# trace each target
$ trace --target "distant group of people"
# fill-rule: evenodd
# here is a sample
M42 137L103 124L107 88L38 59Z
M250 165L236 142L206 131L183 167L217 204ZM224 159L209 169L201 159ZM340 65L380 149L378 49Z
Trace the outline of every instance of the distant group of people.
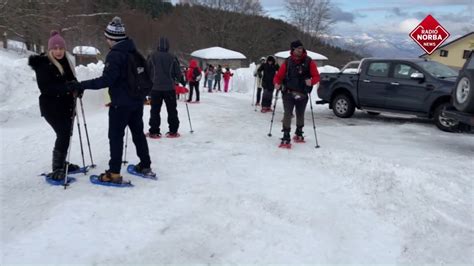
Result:
M129 67L130 53L138 53L134 43L125 33L125 28L120 18L115 17L107 26L104 32L110 50L105 59L105 66L101 77L89 80L78 82L75 76L74 68L66 54L66 43L58 32L53 32L48 42L48 52L44 55L34 55L29 57L29 64L36 73L37 81L41 93L39 100L41 114L56 132L56 142L53 150L52 171L49 175L52 179L60 180L65 178L65 165L69 163L69 172L77 170L78 166L65 161L67 156L76 108L77 97L81 98L86 88L95 90L108 87L111 100L109 112L108 134L110 147L109 169L99 175L99 180L103 182L122 183L121 171L124 133L127 126L130 130L140 162L135 166L135 171L145 175L152 175L151 162L147 140L143 128L143 98L133 96L129 92ZM270 110L274 91L282 89L284 110L282 143L290 143L291 118L293 111L296 107L297 125L295 135L303 138L304 112L312 86L320 80L315 63L307 55L302 43L296 41L291 44L291 56L279 67L272 56L263 59L255 74L258 79L257 105L261 103L263 112ZM196 60L191 60L184 76L181 70L177 58L169 52L170 44L163 36L159 41L157 48L148 58L146 63L152 84L151 91L151 105L148 136L155 138L161 137L160 127L161 123L160 112L164 101L167 109L169 129L167 137L178 137L179 122L175 87L178 82L185 86L187 82L190 88L188 101L192 100L193 92L197 93L195 101L199 101L199 84L202 74ZM217 87L220 92L221 75L224 81L224 92L228 91L229 82L233 74L228 67L224 73L222 67L209 65L204 74L209 92Z
M209 94L210 92L215 91L217 86L217 91L221 91L221 77L224 81L224 92L228 92L230 79L233 75L233 73L231 72L229 67L226 67L224 73L221 64L216 67L215 67L211 64L204 69L205 82L204 80L204 86L207 86Z

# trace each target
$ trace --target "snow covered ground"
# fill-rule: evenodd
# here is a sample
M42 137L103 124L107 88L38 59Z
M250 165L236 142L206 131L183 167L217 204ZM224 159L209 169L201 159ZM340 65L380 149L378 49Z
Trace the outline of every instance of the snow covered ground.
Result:
M358 111L352 119L338 119L324 106L314 106L320 149L315 149L310 109L306 112L306 144L294 144L292 151L278 149L282 115L281 101L278 102L272 138L267 136L271 115L255 112L251 105L252 69L237 70L232 93L201 93L201 104L189 105L194 133L190 135L184 102L179 102L181 139L149 140L153 167L160 177L158 181L140 179L122 172L125 177L133 181L135 188L115 188L91 185L85 175L75 175L79 179L66 190L48 185L38 174L49 169L54 138L52 130L40 116L37 104L38 91L33 74L21 56L0 49L1 225L1 265L28 264L138 265L145 264L264 264L277 263L287 265L313 264L334 265L470 265L474 263L473 176L474 135L442 133L427 120L384 115L372 117ZM94 159L98 167L90 173L99 173L106 169L109 157L107 133L107 110L104 106L104 92L85 91L84 103ZM98 75L101 65L77 68L80 80ZM78 137L75 133L72 148L72 162L81 163ZM129 161L138 162L130 139L127 156ZM150 108L146 106L144 121L148 122Z

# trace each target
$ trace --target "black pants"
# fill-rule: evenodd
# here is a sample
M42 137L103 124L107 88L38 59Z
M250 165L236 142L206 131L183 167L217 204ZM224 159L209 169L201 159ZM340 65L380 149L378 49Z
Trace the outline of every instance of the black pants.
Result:
M155 134L159 134L160 132L161 117L160 116L161 109L164 100L166 106L168 117L167 119L169 127L169 132L174 133L178 132L179 125L179 121L177 109L177 100L175 90L171 91L152 91L151 96L151 107L149 125L150 127L149 132Z
M291 122L293 110L296 109L296 127L302 129L304 125L304 117L306 106L308 101L308 97L306 93L290 92L284 92L283 95L284 114L283 123L283 132L291 132Z
M257 88L256 103L256 104L260 104L261 99L262 89L263 88L259 87Z
M67 154L67 149L68 151L71 129L73 125L72 117L72 113L68 114L62 114L44 115L45 120L51 125L56 134L56 139L54 149L62 154Z
M271 105L273 98L274 86L273 84L270 86L265 86L264 88L262 102L262 107L271 107Z
M192 101L193 91L194 89L196 92L196 101L198 101L200 100L199 83L200 82L190 82L189 84L190 88L189 97L188 101Z
M109 113L109 129L108 134L110 146L110 153L109 170L114 173L120 173L122 162L123 145L125 129L128 125L132 136L133 143L135 144L137 156L140 158L140 162L142 166L147 168L150 167L151 163L147 141L143 131L143 105L142 105L128 107L110 106Z
M219 79L215 79L213 88L215 91L216 87L217 86L218 86L218 90L221 91L221 80Z

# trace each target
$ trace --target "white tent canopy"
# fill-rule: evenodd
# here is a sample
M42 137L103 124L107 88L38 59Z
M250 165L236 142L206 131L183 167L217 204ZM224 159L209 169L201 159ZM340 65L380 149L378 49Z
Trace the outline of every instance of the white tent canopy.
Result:
M78 55L100 55L100 51L97 48L89 46L75 46L73 50L73 54Z
M329 59L325 56L321 54L317 53L307 50L306 51L308 56L312 58L312 60L327 60ZM278 58L288 58L290 55L290 50L286 51L284 51L276 53L275 56Z
M195 51L190 55L197 58L208 59L246 59L246 57L241 53L227 49L220 47L210 47L212 48L208 48Z

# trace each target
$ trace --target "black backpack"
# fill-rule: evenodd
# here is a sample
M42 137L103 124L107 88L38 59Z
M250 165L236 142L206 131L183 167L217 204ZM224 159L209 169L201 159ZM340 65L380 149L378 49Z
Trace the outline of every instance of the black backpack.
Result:
M201 73L197 67L193 69L192 77L193 81L199 82L201 78Z
M137 51L133 51L128 53L128 76L127 80L128 82L128 93L132 98L143 99L149 94L153 86L153 82L152 82L145 58Z

